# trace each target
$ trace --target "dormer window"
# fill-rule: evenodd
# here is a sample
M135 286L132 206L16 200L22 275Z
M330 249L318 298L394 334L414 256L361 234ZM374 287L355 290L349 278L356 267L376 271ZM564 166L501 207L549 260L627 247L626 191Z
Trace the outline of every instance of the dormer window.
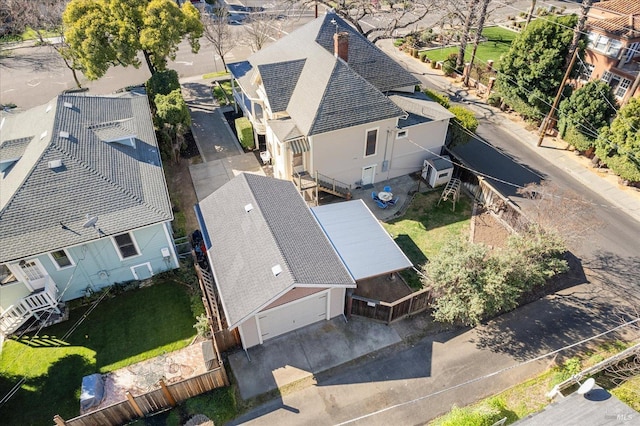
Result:
M104 141L111 144L116 143L124 146L128 146L134 148L135 150L136 146L136 140L135 136L130 136L126 137L120 138Z

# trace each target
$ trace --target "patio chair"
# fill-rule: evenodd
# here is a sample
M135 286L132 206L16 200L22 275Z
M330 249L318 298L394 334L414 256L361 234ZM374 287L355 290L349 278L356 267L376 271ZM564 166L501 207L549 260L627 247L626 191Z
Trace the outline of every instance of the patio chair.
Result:
M385 186L383 189L384 192L392 192L391 187L389 186Z
M389 205L394 206L398 203L399 199L400 198L396 197L386 203Z
M372 198L374 201L378 201L379 200L377 196L377 194L375 191L371 193Z
M378 207L382 209L386 209L388 206L388 204L378 199L375 200Z

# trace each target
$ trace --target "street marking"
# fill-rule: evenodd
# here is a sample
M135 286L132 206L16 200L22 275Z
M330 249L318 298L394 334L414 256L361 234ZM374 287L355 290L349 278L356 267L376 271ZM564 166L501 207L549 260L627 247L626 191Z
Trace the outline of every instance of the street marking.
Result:
M179 64L183 64L188 66L192 66L193 64L193 62L179 61L175 61L175 63Z
M41 83L41 81L40 81L35 84L27 83L28 86L32 87L36 87L40 85Z
M13 89L8 89L3 91L2 93L6 93L17 90L15 89L11 88Z

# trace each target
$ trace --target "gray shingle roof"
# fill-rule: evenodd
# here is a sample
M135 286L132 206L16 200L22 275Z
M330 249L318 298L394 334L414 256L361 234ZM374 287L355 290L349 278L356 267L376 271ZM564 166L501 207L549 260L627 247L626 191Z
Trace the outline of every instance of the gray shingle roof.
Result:
M268 122L270 127L276 136L280 141L285 142L302 137L304 136L300 130L297 127L292 119L288 118L280 118L282 119L268 120Z
M257 65L263 82L272 112L278 112L285 111L304 65L305 59L268 64Z
M338 15L327 13L323 18L322 24L317 34L315 41L333 56L334 50L333 36L336 31L336 25L339 32L349 32L348 64L353 70L372 84L380 91L385 92L404 87L420 84L419 80L383 52ZM330 21L335 20L335 25Z
M253 76L259 72L273 112L281 111L286 101L286 111L303 134L308 136L400 116L404 113L386 97L382 92L414 86L420 82L334 13L329 13L298 29L280 40L253 54L246 63L230 64L229 68L245 91L252 95L256 93ZM349 56L347 64L333 55L333 35L337 29L332 20L336 21L340 30L349 32Z
M97 227L106 235L113 235L156 223L172 220L172 211L146 96L126 97L103 97L62 95L48 105L37 107L24 113L5 117L7 121L0 137L2 141L25 137L24 133L36 134L13 169L0 179L0 263L89 241L99 237L95 229L82 227L87 215L98 217ZM136 148L119 144L105 143L95 131L102 123L125 122L128 130L136 135ZM61 160L62 167L50 168L48 163L53 160ZM70 133L68 138L60 136L60 131ZM62 223L72 231L62 229Z
M302 198L291 182L267 177L248 174L240 174L198 204L211 242L208 252L227 319L233 328L296 286L337 287L355 287L355 283ZM272 272L272 268L279 264L283 271L276 277ZM246 213L246 207L249 203L253 209Z
M11 140L7 140L2 142L0 146L0 161L17 159L22 156L27 147L29 143L35 136L28 136Z

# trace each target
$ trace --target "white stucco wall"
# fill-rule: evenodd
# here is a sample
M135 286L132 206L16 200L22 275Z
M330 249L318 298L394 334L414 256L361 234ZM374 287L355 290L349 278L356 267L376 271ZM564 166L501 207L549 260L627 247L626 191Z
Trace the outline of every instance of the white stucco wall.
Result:
M448 127L448 120L431 122L401 129L407 131L407 137L397 139L394 133L393 149L393 153L390 164L389 174L389 178L393 178L399 176L408 174L420 170L423 165L423 160L427 158L432 158L439 154L445 141Z

